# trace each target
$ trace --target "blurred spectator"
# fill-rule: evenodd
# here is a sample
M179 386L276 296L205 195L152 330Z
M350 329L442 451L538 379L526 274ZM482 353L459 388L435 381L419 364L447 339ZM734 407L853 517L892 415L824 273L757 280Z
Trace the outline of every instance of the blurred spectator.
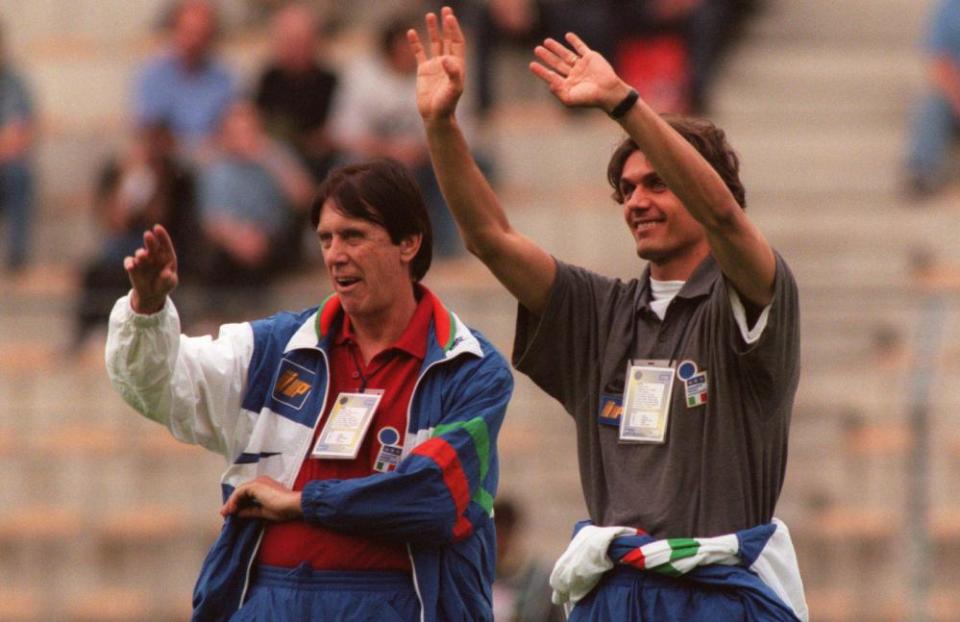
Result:
M693 66L690 42L696 38L687 36L699 22L696 18L704 7L714 3L709 0L652 0L641 3L615 1L619 6L622 19L619 23L616 64L624 79L633 85L653 108L659 112L686 114L693 108L692 101Z
M473 56L475 60L471 72L476 78L477 86L476 91L477 96L476 107L478 115L486 115L493 108L495 101L494 77L496 73L497 49L505 44L510 44L521 47L526 56L541 38L541 20L539 4L534 0L489 0L489 2L465 2L457 3L457 12L464 17L464 24L473 31L475 44Z
M30 160L30 152L34 137L34 111L30 93L23 79L12 67L4 45L2 29L0 32L0 218L6 219L6 248L5 267L11 271L17 271L24 267L28 259L30 234L33 206L33 177Z
M913 124L907 165L908 179L908 192L913 196L919 198L932 194L943 184L951 149L960 126L960 0L941 0L933 12L926 35L925 46L928 57L927 68L928 80L927 91L920 102Z
M169 14L170 42L169 48L150 59L138 72L135 89L135 118L138 125L162 123L169 126L177 140L180 151L190 159L202 161L209 153L210 141L234 95L234 80L226 68L214 55L213 45L217 32L217 16L212 4L199 0L182 0L173 5Z
M295 3L280 9L273 17L271 23L271 37L272 57L260 77L255 96L256 103L263 117L266 128L271 135L294 147L316 182L321 182L333 164L336 155L326 128L332 100L338 82L336 74L318 62L319 26L317 14L303 4Z
M526 59L535 45L548 35L562 41L566 32L575 31L596 50L608 58L613 58L614 40L612 35L613 13L612 0L460 0L453 2L435 0L427 4L437 12L443 4L453 6L463 26L471 31L473 65L470 72L476 79L476 114L485 116L494 108L497 98L495 87L499 49L505 46L518 47Z
M406 41L406 31L417 23L414 18L395 18L379 29L378 53L375 57L356 59L342 75L343 85L336 96L331 130L339 144L355 159L388 157L403 163L415 177L426 201L434 234L434 254L439 257L458 255L462 250L462 244L454 222L446 206L433 172L415 96L416 61Z
M640 3L623 0L611 0L617 19L617 68L657 110L664 112L705 114L709 107L710 86L722 54L732 39L742 19L757 6L756 0L650 0Z
M162 124L144 126L139 130L134 143L127 153L106 163L98 177L94 193L94 203L97 219L106 235L99 254L82 270L81 288L71 349L78 352L94 328L104 327L114 302L129 290L129 280L123 268L123 259L142 245L142 232L158 223L164 226L177 246L179 274L187 279L196 268L195 252L198 246L195 204L195 181L192 173L175 159L175 141L168 127Z
M502 498L494 503L494 517L496 529L497 551L496 571L493 592L494 618L496 622L562 622L565 618L561 608L553 605L551 601L551 589L549 583L550 568L531 558L520 540L522 517L519 507L510 499Z
M304 230L297 226L297 213L305 212L315 190L310 175L292 152L266 134L257 109L248 101L238 101L230 106L223 121L219 144L219 152L200 174L200 217L207 240L203 274L206 285L225 287L255 287L265 285L273 270L291 265L300 259Z
M686 37L690 58L690 74L689 109L691 113L703 115L709 111L711 84L724 51L735 33L744 9L748 8L743 0L702 0L692 13Z

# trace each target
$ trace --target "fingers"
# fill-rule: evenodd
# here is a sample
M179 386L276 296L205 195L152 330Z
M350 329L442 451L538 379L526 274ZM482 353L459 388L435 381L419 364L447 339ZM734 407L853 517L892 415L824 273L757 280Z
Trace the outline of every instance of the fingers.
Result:
M444 57L441 61L441 65L452 84L458 87L462 86L463 80L463 74L462 67L453 61L448 57Z
M564 79L556 72L551 70L536 62L530 62L529 68L533 74L548 84L549 88L553 91L560 88Z
M579 56L561 43L551 38L544 39L544 45L547 49L569 65L574 65L579 58Z
M173 241L169 234L163 226L157 223L153 228L153 233L158 243L158 246L162 249L173 254L174 250Z
M583 42L583 41L579 36L574 33L570 32L566 34L566 39L573 47L573 48L579 56L584 56L592 50Z
M441 13L444 43L447 53L459 56L463 56L465 51L465 38L453 10L449 7L443 7Z
M228 499L221 508L220 513L224 517L230 514L238 513L242 517L246 510L259 510L261 506L256 497L253 487L256 481L255 479L236 488Z
M425 17L427 36L430 51L428 55L424 45L415 29L408 30L406 36L409 45L419 65L431 58L449 54L463 57L465 50L465 38L456 16L450 7L444 6L441 11L440 19L432 12L427 13Z
M124 269L129 273L141 273L149 269L166 263L173 260L175 256L172 240L165 228L161 225L157 224L150 230L143 231L143 246L137 249L132 256L125 257L123 263Z
M545 64L562 76L566 76L570 73L572 66L564 61L561 57L549 50L543 46L537 46L534 51L535 55Z
M156 254L159 248L157 238L152 231L148 230L143 233L143 247L151 254Z
M443 48L437 17L435 13L429 12L425 17L428 38L430 42L431 57L435 57L441 55Z
M427 56L419 37L415 29L411 29L407 31L407 40L411 50L415 57L418 65L424 64L427 60Z
M237 507L236 501L237 491L235 490L223 505L219 512L221 516L225 517L235 512Z

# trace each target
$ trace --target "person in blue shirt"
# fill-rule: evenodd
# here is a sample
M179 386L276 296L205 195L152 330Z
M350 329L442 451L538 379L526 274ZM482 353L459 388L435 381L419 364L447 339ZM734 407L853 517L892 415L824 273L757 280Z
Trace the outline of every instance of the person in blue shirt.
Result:
M183 153L191 159L201 159L209 146L209 141L219 128L220 122L235 95L235 80L214 53L214 43L217 30L217 16L212 5L198 0L184 0L175 5L171 13L170 47L147 61L137 74L134 96L134 117L139 126L162 123L170 127Z
M33 176L29 157L34 137L34 107L30 93L22 77L13 68L6 57L0 30L0 217L6 221L5 263L7 270L16 271L25 266L28 258L30 226L33 202Z
M925 42L925 51L928 57L927 66L927 86L914 117L907 162L908 191L913 197L921 198L937 191L945 181L951 147L955 142L960 124L960 0L942 0L935 9L929 22Z

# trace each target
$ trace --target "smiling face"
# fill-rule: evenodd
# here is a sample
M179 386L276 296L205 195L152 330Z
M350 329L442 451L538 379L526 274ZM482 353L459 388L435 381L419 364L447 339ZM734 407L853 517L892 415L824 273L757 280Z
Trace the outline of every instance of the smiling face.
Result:
M334 290L340 297L344 310L354 321L374 321L380 318L388 318L402 306L409 305L413 298L413 291L410 264L420 247L420 236L410 236L393 243L387 230L374 222L345 215L332 199L327 199L321 210L317 230L324 261Z
M686 280L697 266L709 253L709 247L704 229L689 213L678 198L666 185L650 164L642 152L634 151L625 161L619 182L619 193L623 198L623 212L625 220L635 240L637 255L651 262L651 274L653 278L665 280Z

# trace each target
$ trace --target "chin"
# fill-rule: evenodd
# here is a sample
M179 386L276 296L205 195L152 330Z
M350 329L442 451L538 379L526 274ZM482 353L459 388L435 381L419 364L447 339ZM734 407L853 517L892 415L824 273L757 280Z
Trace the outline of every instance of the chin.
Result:
M348 296L339 295L342 307L345 313L350 315L354 315L362 311L362 307L359 301Z
M669 254L659 249L653 248L647 245L638 245L636 249L636 255L641 259L656 263L661 261L667 258Z

